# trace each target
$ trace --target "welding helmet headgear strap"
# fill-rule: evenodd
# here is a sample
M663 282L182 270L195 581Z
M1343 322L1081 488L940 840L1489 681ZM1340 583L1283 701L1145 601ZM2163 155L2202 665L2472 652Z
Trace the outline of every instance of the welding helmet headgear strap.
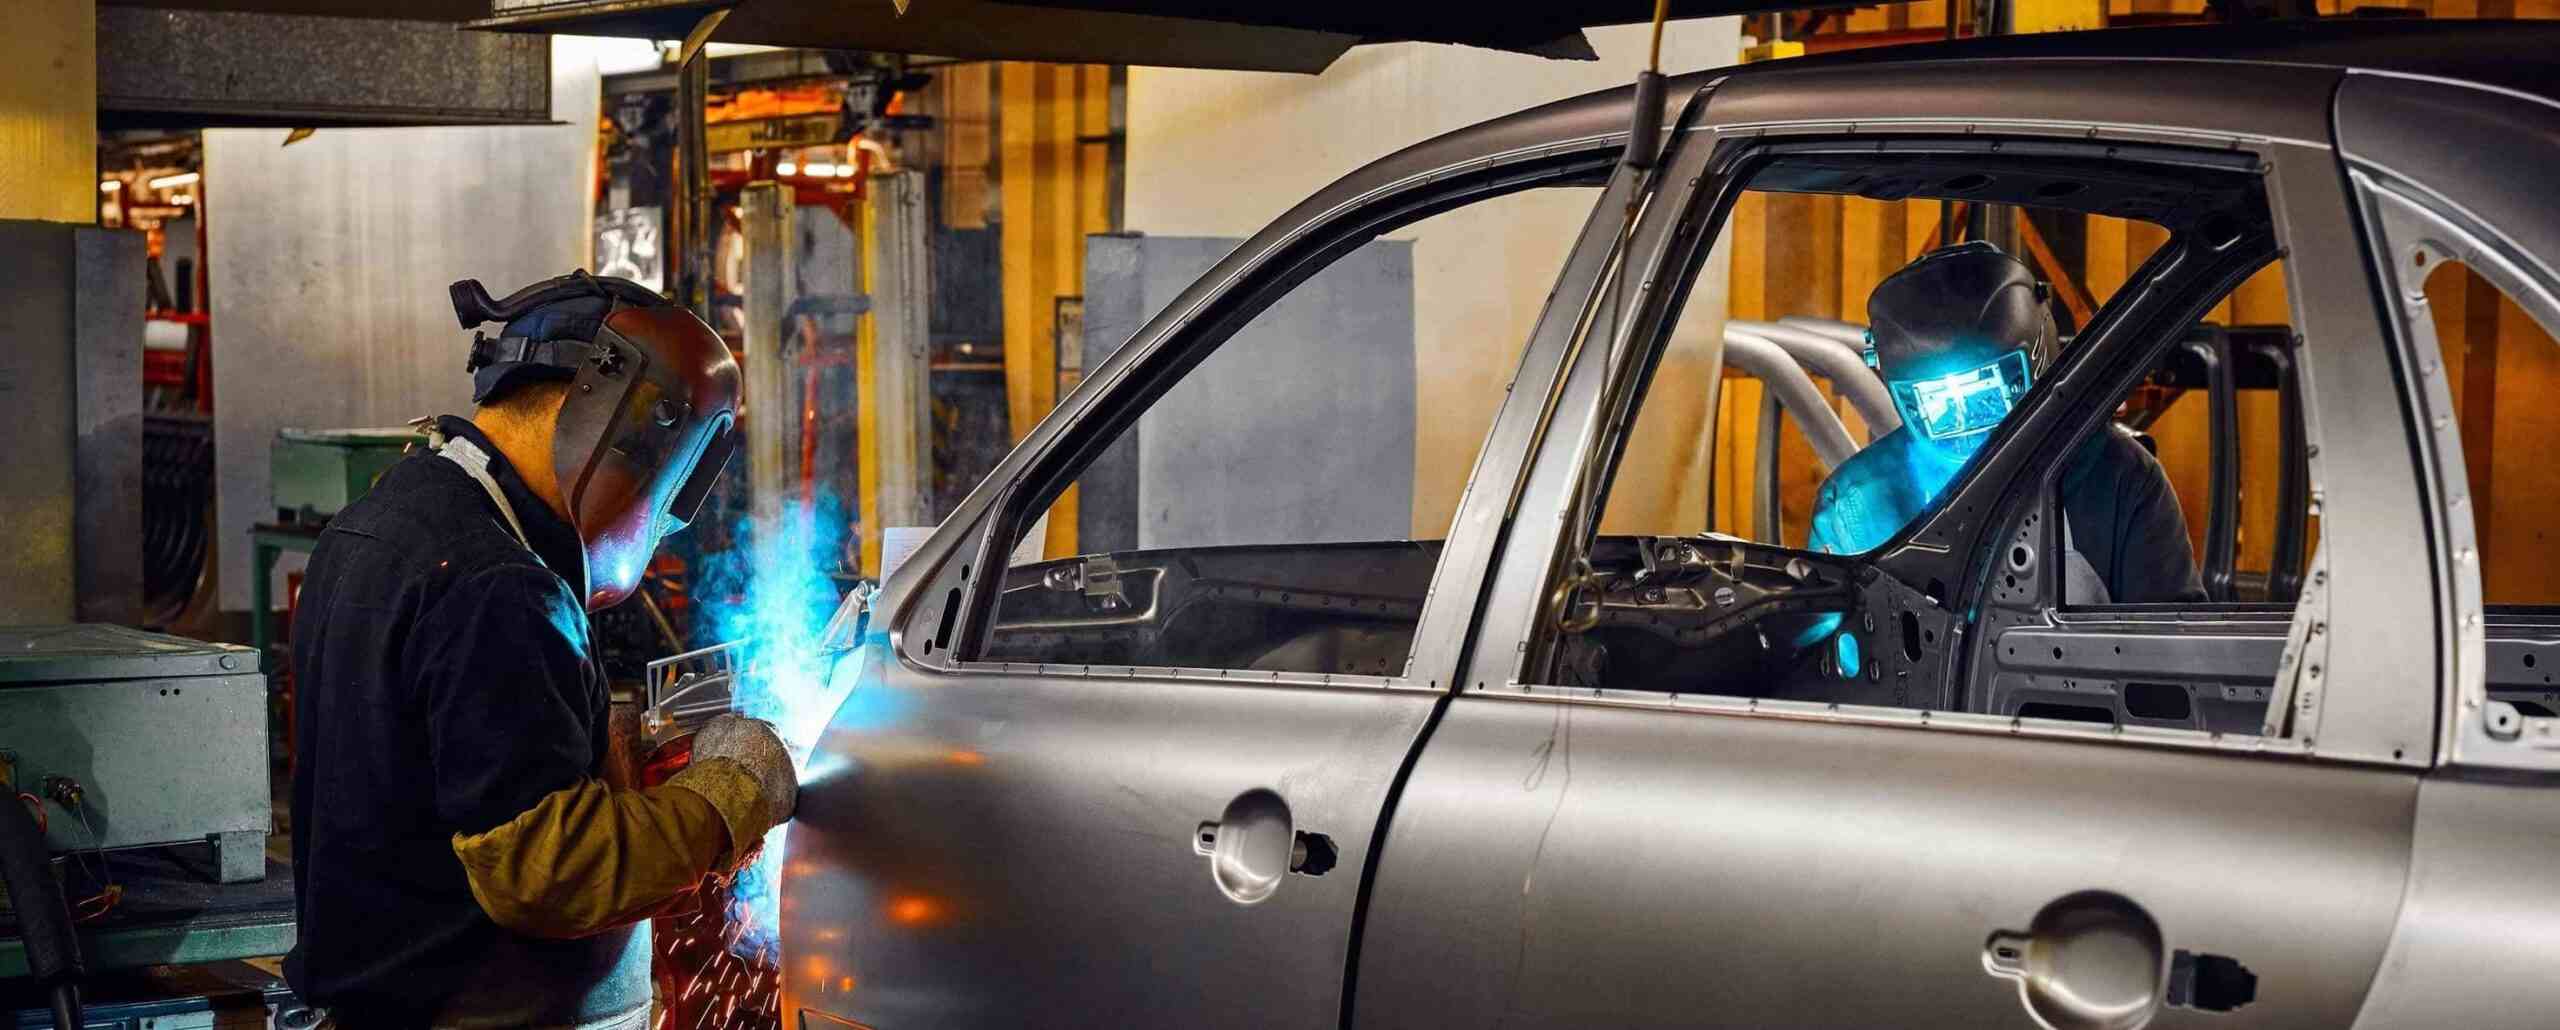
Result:
M661 305L668 302L651 290L625 279L595 276L582 270L526 286L502 299L492 299L478 280L468 279L449 284L449 294L458 322L467 329L491 322L505 323L501 335L494 338L475 333L466 369L474 376L474 404L486 404L529 382L573 380L578 364L588 358L592 338L614 310L625 305Z

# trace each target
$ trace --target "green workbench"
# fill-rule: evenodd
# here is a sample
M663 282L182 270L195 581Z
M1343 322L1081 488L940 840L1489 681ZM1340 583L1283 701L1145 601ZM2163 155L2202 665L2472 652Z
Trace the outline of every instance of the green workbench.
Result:
M110 852L109 877L125 886L123 898L113 910L94 922L81 924L80 945L85 968L98 972L166 965L188 965L285 954L296 942L291 866L270 857L264 881L227 885L213 882L208 849L183 847ZM0 910L0 982L28 975L24 944L9 913ZM95 864L99 856L89 855L83 860Z

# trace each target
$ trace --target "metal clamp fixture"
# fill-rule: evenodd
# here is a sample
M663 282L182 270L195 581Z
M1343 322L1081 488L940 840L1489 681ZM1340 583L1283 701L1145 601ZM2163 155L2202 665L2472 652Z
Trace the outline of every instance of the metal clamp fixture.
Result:
M746 638L650 661L645 668L646 708L643 714L644 726L651 735L688 732L731 709L735 680L744 667Z

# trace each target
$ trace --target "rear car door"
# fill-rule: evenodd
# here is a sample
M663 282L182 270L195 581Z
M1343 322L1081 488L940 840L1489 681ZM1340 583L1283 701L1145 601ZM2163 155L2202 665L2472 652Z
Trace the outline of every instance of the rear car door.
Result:
M1392 811L1361 945L1354 1025L1935 1026L2338 1026L2353 1021L2390 939L2407 877L2420 770L2432 761L2436 623L2392 602L2430 579L2425 507L2394 377L2327 126L2334 69L2017 62L1754 74L1721 85L1699 130L1679 137L1669 183L1698 182L1696 196L1653 198L1631 274L1644 288L1692 274L1745 191L2055 205L2175 223L2158 250L2094 316L1937 504L1874 553L1847 559L1714 533L1614 530L1601 513L1612 489L1649 473L1625 438L1654 382L1679 290L1641 305L1606 346L1583 347L1537 455L1460 684ZM2304 419L2322 554L2295 603L2067 605L2060 557L2078 550L2053 497L2073 452L2210 305L2279 252L2305 369ZM2133 695L2177 697L2178 718L2125 711ZM1810 652L1787 642L1826 612L1839 618ZM2137 74L2148 85L2137 102L2092 87Z
M1491 537L1460 512L1464 495L1509 492L1523 464L1539 391L1506 386L1554 378L1555 338L1582 308L1631 190L1606 145L1531 117L1469 131L1389 158L1320 193L1212 266L1097 368L886 585L875 613L848 617L838 687L847 691L809 762L783 874L784 1019L808 1026L1317 1026L1340 1019L1361 890L1389 789L1445 695L1461 634L1490 563ZM1411 435L1425 406L1443 426L1478 411L1490 441L1439 463ZM1215 241L1095 239L1095 253L1145 263L1225 250ZM1537 260L1547 269L1517 296L1455 288L1486 277L1486 261ZM1483 387L1454 397L1423 392L1452 381Z

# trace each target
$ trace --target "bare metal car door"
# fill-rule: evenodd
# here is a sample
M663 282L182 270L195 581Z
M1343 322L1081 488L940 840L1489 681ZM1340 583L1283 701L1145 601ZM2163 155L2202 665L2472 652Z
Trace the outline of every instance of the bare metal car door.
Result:
M1638 295L1693 269L1737 187L1718 156L1794 140L2142 143L2255 155L2284 247L2317 408L2363 424L2311 435L2326 496L2320 533L2335 562L2317 618L2327 645L2304 726L2285 736L2241 738L1874 704L1780 701L1561 686L1527 667L1590 567L1567 538L1589 498L1581 479L1621 420L1644 347L1609 339L1580 349L1534 463L1455 697L1433 731L1392 812L1363 930L1353 1026L2335 1027L2352 1023L2383 958L2406 883L2419 772L2434 758L2435 623L2390 610L2397 590L2430 577L2419 535L2425 519L2400 404L2328 125L2335 69L2022 61L1740 75L1718 87L1699 129L1678 135L1667 192L1651 201L1623 287ZM2097 424L2108 387L2140 372L2093 358L2104 342L2068 355L2002 432L2020 456L1984 459L1953 501L1882 554L1975 563L1936 613L1953 631L1930 639L1934 668L1991 667L1972 647L1996 631L1958 617L1989 601L1977 545L2034 525L1999 474L2056 464L2026 449ZM1600 328L1640 340L1669 316L1641 314ZM2091 85L2140 80L2139 98Z
M1532 384L1554 378L1559 347L1615 242L1632 177L1614 173L1614 144L1533 113L1396 154L1328 188L1234 251L1093 372L885 586L875 613L851 617L837 674L850 686L808 765L782 883L785 1026L1311 1027L1340 1020L1365 876L1391 786L1442 700L1494 546L1483 520L1461 513L1412 601L1340 594L1345 606L1418 603L1408 658L1388 676L1028 660L1046 626L1145 622L1177 579L1208 590L1215 555L1139 569L1091 557L1007 568L1007 556L1063 481L1272 298L1383 231L1475 199L1547 184L1608 185L1568 258L1516 375ZM1508 496L1522 471L1541 390L1518 389L1504 400L1468 491ZM996 620L1000 592L1006 608L1040 596L1099 616L1046 623ZM1075 607L1103 596L1127 604Z

